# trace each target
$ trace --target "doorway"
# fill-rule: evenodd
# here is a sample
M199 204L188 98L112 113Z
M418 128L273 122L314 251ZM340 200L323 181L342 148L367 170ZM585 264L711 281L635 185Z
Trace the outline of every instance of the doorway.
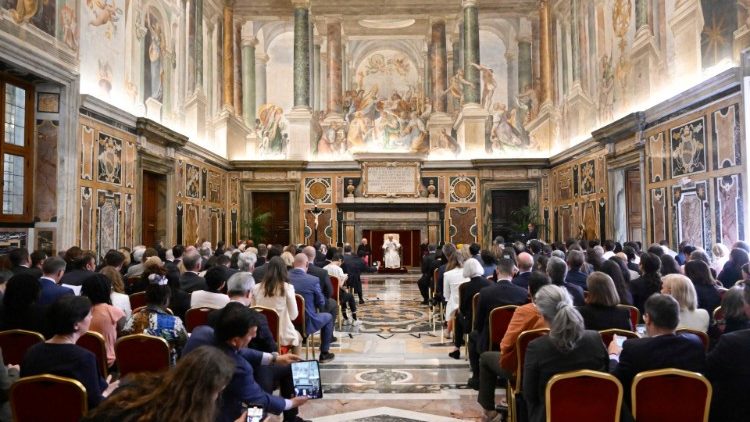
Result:
M642 206L641 177L641 172L636 168L627 170L625 175L626 183L626 201L627 223L627 241L643 241L642 234L643 225Z
M145 171L144 170L142 180L142 231L141 235L142 243L149 247L153 246L159 241L166 242L166 236L167 232L166 228L167 192L167 179L166 175Z
M288 192L252 192L252 211L251 215L258 215L264 213L270 213L270 217L266 221L264 225L266 230L259 240L256 239L256 243L275 244L287 246L290 241L290 197Z
M419 247L421 239L421 230L362 230L362 237L367 238L372 250L372 256L370 262L383 262L383 256L384 252L382 248L385 238L386 233L398 234L399 243L401 244L402 266L405 267L421 266L421 255ZM354 251L356 251L356 245L353 245Z
M514 240L519 234L516 227L517 223L512 214L515 211L529 205L529 190L492 190L492 239L502 235L506 242Z

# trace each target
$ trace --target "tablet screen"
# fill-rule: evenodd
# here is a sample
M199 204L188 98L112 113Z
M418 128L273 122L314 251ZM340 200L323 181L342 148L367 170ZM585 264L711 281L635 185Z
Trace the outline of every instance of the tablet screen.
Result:
M321 384L319 367L317 361L314 360L310 361L292 362L291 367L294 387L296 396L303 396L308 397L311 399L318 399L323 397L322 385Z

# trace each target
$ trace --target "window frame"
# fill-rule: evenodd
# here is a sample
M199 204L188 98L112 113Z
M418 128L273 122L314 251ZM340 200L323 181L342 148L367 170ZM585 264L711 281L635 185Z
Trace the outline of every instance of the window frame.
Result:
M0 120L0 124L3 128L3 134L0 140L0 188L0 205L4 199L4 188L5 180L4 176L5 164L4 155L9 154L24 157L23 204L23 212L19 214L5 214L3 208L0 206L0 225L4 223L22 223L33 224L34 220L33 209L33 197L35 149L34 141L35 133L35 91L33 85L16 77L0 72ZM5 142L5 132L6 84L10 84L25 90L25 108L24 147L19 146Z

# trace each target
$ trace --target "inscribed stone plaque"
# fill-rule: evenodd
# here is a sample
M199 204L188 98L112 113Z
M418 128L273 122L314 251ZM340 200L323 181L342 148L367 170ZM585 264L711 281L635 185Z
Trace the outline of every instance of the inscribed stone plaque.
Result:
M363 170L365 181L365 189L364 196L387 196L391 197L400 196L413 196L415 197L419 195L418 185L419 174L418 167L418 163L365 163Z

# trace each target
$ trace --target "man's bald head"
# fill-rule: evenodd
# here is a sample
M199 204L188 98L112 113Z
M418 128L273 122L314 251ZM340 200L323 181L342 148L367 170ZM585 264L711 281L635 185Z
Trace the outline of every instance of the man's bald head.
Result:
M521 252L517 257L517 265L520 271L523 272L531 271L533 264L533 256L525 252Z
M307 255L303 253L299 253L295 256L293 264L294 268L300 268L304 270L306 270L309 261Z
M302 252L308 257L308 261L312 261L314 260L316 255L316 251L314 247L312 246L306 246L303 250Z

